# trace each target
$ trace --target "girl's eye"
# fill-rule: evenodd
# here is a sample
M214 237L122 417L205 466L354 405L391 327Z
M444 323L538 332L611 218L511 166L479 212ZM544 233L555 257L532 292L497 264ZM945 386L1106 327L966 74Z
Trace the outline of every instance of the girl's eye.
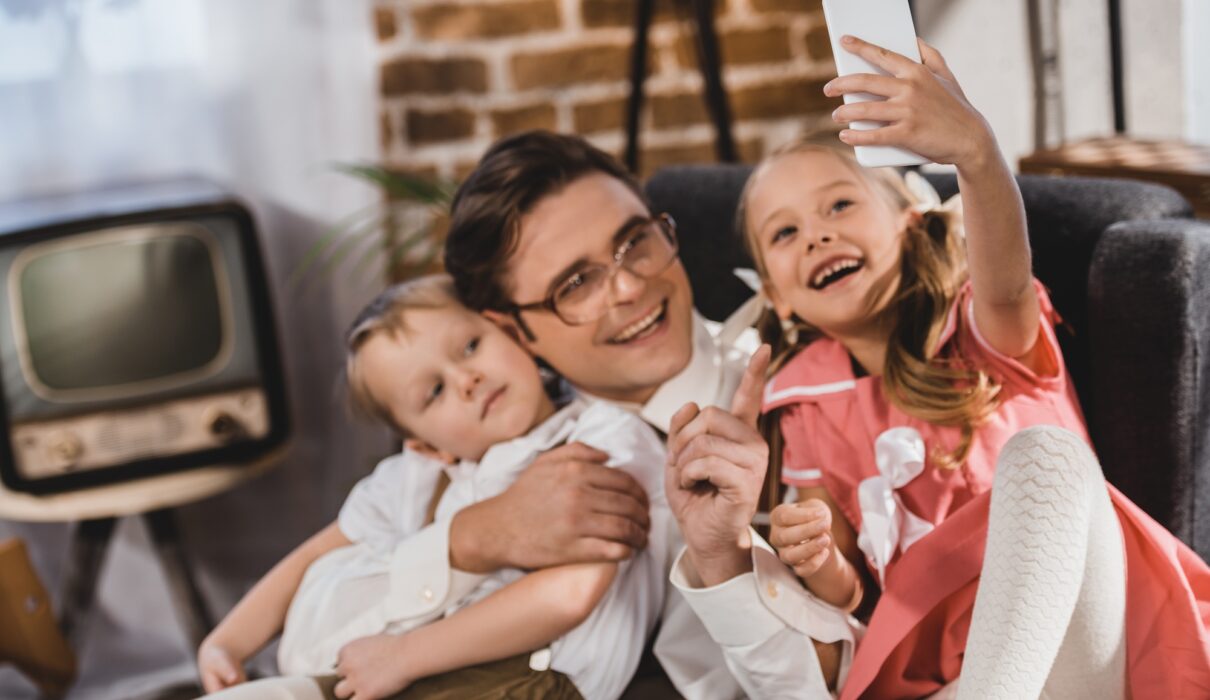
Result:
M464 348L464 356L468 356L474 353L478 346L480 341L480 337L475 337L468 341Z
M782 240L793 236L797 231L797 227L793 226L784 226L775 231L771 239L771 243L777 243Z
M840 213L854 205L853 200L841 199L835 202L832 206L830 212L834 214Z
M444 389L444 382L439 380L440 381L435 382L426 395L424 405L427 407L440 397Z

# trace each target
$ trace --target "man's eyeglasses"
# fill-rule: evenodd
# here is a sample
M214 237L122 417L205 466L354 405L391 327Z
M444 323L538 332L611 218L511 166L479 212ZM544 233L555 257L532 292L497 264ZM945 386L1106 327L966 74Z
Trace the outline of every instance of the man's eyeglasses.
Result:
M593 322L603 317L609 308L610 285L619 268L624 268L631 274L644 279L648 279L662 273L677 256L677 246L675 222L667 213L634 222L621 236L621 241L610 264L591 264L576 269L554 285L543 301L525 304L514 304L506 310L513 314L519 326L531 341L535 338L520 316L522 311L551 311L568 325L580 325Z

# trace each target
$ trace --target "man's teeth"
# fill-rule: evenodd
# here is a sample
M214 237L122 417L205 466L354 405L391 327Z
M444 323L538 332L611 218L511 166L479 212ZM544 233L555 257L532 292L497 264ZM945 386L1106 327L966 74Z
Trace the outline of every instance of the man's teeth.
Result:
M662 314L664 309L662 304L653 309L647 316L629 325L620 333L613 338L613 342L625 342L633 338L641 333L656 322Z
M813 279L812 284L817 288L822 286L825 280L837 273L847 269L856 268L860 265L859 261L852 259L837 262L829 266L822 271Z

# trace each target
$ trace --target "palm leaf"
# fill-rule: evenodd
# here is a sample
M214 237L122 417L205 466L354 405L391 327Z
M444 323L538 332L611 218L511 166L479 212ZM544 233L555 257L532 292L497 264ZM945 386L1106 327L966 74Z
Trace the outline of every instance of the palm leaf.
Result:
M361 208L337 222L314 244L309 248L289 278L290 286L298 286L305 276L318 270L320 276L328 276L343 264L355 258L353 269L356 275L362 276L375 260L381 260L381 274L389 279L406 257L432 236L435 222L453 199L458 184L448 180L395 170L376 164L352 163L336 163L332 167L338 171L366 182L382 190L386 201ZM404 273L409 275L432 264L440 248L434 240L433 245L418 260L410 260Z

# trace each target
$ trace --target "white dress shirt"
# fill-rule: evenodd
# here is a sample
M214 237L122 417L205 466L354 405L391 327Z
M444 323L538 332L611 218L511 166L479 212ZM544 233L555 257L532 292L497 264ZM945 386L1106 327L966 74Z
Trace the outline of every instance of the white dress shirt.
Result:
M472 589L459 598L446 598L443 607L428 606L438 586L430 571L413 569L407 538L420 530L443 464L409 452L386 459L352 491L339 516L340 529L356 544L330 552L310 567L290 607L279 651L279 667L286 674L316 675L331 672L340 647L355 639L376 633L404 633L477 601L524 576L521 570L506 569L478 579ZM631 414L607 403L576 399L525 436L491 447L478 463L464 462L444 469L451 479L437 506L436 517L446 520L463 507L503 492L540 453L570 441L579 441L609 453L608 466L624 469L638 479L651 497L653 531L652 546L619 565L613 581L589 618L530 660L566 674L587 700L618 698L638 666L643 645L662 609L669 550L663 534L673 529L662 486L663 445L651 428ZM427 581L418 601L408 595L417 580Z
M680 692L690 700L711 700L746 696L754 698L830 698L811 640L843 643L840 676L842 682L863 627L857 620L810 594L761 537L753 530L753 571L709 588L694 588L689 582L697 580L679 537L661 629L655 645L656 655ZM728 408L752 353L760 346L755 331L733 321L718 325L694 315L693 356L685 369L663 385L649 401L637 409L644 420L666 432L673 414L687 402Z

